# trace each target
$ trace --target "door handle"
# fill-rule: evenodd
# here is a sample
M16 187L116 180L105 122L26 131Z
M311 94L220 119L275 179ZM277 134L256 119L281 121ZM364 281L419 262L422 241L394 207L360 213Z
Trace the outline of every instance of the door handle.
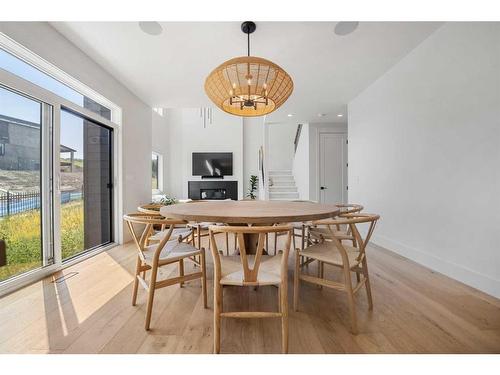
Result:
M328 188L323 186L322 186L321 185L320 190L324 190Z

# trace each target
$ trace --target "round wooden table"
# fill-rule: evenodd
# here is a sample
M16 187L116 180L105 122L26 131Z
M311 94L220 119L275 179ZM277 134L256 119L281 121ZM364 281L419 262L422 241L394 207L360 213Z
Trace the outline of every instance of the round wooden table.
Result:
M280 201L268 201L256 200L254 201L204 201L171 205L161 207L160 212L162 216L181 219L189 221L204 222L216 222L232 224L268 224L298 222L303 222L334 217L341 211L336 205L331 205L308 202Z
M212 222L236 225L246 225L250 224L271 225L278 223L303 222L323 219L335 217L341 210L335 205L306 202L280 201L269 201L255 200L253 201L203 201L191 203L178 204L161 207L160 212L162 216L198 222ZM248 245L247 250L254 248L256 244L255 236L245 235L245 243Z

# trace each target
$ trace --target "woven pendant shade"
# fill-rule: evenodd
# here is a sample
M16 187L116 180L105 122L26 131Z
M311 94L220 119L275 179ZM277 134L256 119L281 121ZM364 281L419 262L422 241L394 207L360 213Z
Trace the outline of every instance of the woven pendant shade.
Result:
M225 62L213 70L205 81L205 90L210 99L221 109L226 112L235 115L246 117L262 116L272 112L278 108L286 101L293 91L293 82L291 78L282 68L270 61L262 58L251 56L235 57Z

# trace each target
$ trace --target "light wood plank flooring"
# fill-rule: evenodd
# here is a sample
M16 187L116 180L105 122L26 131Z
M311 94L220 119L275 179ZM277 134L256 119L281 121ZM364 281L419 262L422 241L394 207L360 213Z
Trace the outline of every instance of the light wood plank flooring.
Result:
M131 307L132 277L136 253L131 243L100 254L67 269L54 277L67 276L61 282L53 282L53 278L48 278L0 299L0 353L212 353L212 266L208 265L209 309L203 309L200 281L194 281L182 287L174 286L159 290L156 294L150 333L143 330L146 293L139 289L138 307ZM385 250L373 246L367 250L374 297L374 311L368 312L365 291L360 291L357 300L360 333L356 337L350 334L347 301L343 293L302 283L299 312L290 311L290 353L500 353L500 301ZM245 320L223 320L221 352L226 353L280 353L280 320L267 319ZM262 309L271 310L277 308L277 289L273 287L262 287L258 289L233 287L224 290L225 309ZM337 270L326 267L324 272L334 280L341 276ZM292 294L292 254L290 258L289 285L290 307ZM163 270L164 275L177 272L175 267ZM310 272L316 273L316 265L309 265Z

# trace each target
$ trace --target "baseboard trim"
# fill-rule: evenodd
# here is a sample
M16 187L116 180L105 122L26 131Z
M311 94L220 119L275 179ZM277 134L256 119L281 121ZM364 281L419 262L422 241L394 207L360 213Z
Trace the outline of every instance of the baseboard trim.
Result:
M444 260L431 254L427 253L415 248L410 247L381 235L373 235L371 243L407 258L433 270L481 291L496 298L500 298L500 280L484 275L458 264Z

